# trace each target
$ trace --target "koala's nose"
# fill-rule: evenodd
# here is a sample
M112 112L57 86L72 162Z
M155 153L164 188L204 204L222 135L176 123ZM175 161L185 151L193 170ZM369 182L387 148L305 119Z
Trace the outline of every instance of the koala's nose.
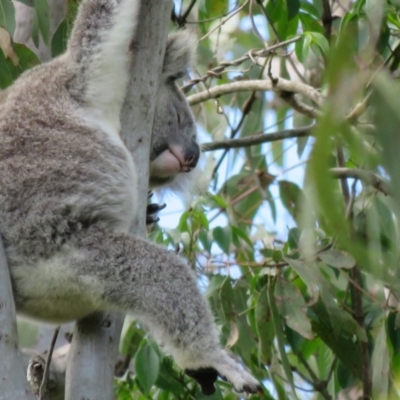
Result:
M196 141L192 141L185 149L184 156L185 164L190 170L196 167L197 164L200 156L200 148L197 142Z

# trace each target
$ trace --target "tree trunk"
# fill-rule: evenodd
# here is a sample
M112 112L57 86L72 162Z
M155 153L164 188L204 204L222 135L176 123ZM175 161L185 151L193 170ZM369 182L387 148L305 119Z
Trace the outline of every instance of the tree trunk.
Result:
M133 55L132 76L121 116L122 128L121 136L132 153L137 167L139 199L138 212L133 229L136 235L145 236L145 220L147 200L149 168L149 156L151 136L157 92L162 68L167 37L168 23L171 11L171 0L141 0L141 12L136 35L132 43ZM83 319L76 324L68 363L66 381L66 400L109 400L113 399L113 382L114 370L123 320L122 315L108 313L104 315L100 313Z
M0 362L0 400L33 400L34 396L31 392L26 377L26 370L24 370L21 356L18 347L18 337L16 325L16 316L9 272L2 241L0 240L0 353L1 357Z

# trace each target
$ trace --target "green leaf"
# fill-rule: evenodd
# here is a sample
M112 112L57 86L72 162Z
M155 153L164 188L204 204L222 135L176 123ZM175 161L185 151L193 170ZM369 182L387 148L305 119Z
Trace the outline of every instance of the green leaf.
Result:
M144 332L136 326L136 323L132 322L129 326L124 332L123 338L120 345L120 349L123 354L133 356L137 351L142 341L144 336Z
M212 201L216 203L217 206L223 209L227 209L229 206L229 205L221 196L217 195L208 194Z
M210 395L204 395L199 389L199 393L196 394L195 399L198 400L222 400L227 399L222 395L221 391L218 386L216 386L216 390L214 394Z
M297 184L287 181L283 180L278 182L281 200L284 206L293 218L297 221L300 215L302 195L302 191Z
M39 30L42 36L44 43L48 44L50 40L49 36L50 34L50 19L49 21L50 16L50 12L48 2L48 0L35 0L34 4L35 8L35 14L37 19Z
M356 265L356 261L352 255L344 251L336 249L330 249L318 254L318 257L325 263L331 266L336 268L351 269Z
M400 329L399 319L400 313L398 312L391 312L388 314L387 321L387 333L388 339L389 339L393 349L394 354L395 353L400 353Z
M333 352L339 359L346 368L347 376L351 375L360 379L362 376L362 362L359 342L355 340L354 336L350 335L343 331L339 334L335 333L339 330L332 324L337 324L338 322L332 321L331 317L322 301L318 301L310 307L309 313L310 313L312 327L314 331Z
M157 379L159 372L160 366L160 362L158 357L156 353L150 345L147 343L140 348L136 355L135 360L135 368L136 376L140 384L144 394L148 394L151 388L155 383Z
M307 60L311 44L311 39L310 35L307 35L303 34L300 40L298 40L295 44L295 51L296 55L300 62L304 62Z
M278 310L288 326L306 338L313 339L311 324L307 316L307 305L303 297L297 288L290 282L281 278L278 278L275 287L275 299Z
M26 6L33 7L34 7L34 0L16 0L19 2L26 5Z
M308 13L300 12L299 15L299 19L301 23L303 28L303 32L318 32L322 34L323 34L323 29L321 25L318 20Z
M39 61L34 53L24 45L14 43L12 49L16 56L16 65L8 58L6 58L2 50L0 50L0 88L5 88L11 85L19 76L22 73L26 70L38 64Z
M64 53L67 47L68 35L68 30L67 21L65 18L59 25L52 38L51 43L51 52L53 57L56 57Z
M306 148L309 141L309 137L300 137L296 139L297 149L297 154L300 159L303 154L303 153Z
M389 377L391 376L390 367L390 355L388 350L386 333L385 324L382 324L377 335L371 361L372 369L372 376L373 398L376 399L382 399L382 400L390 398L389 393Z
M226 277L223 283L220 288L219 295L219 301L222 307L225 317L225 321L231 321L235 314L234 309L235 311L234 302L234 296L232 286L232 282L230 278Z
M286 0L287 4L288 14L288 19L289 21L296 16L297 16L298 13L300 8L300 1L298 0Z
M291 387L292 393L295 399L297 399L296 392L294 386L294 382L291 365L287 356L285 346L286 343L281 320L278 311L274 296L273 297L274 285L270 280L268 284L268 289L267 293L269 304L271 311L273 324L274 326L278 344L278 348L283 368L286 378L289 383Z
M13 36L15 28L15 11L14 6L11 0L0 0L0 27L1 27L7 30L11 37Z
M400 137L399 135L400 115L397 104L392 100L400 97L400 85L385 73L380 73L373 82L373 86L374 90L371 99L371 104L374 108L374 121L376 126L377 138L381 144L383 149L382 160L388 171L391 177L391 181L393 189L393 193L397 203L397 212L399 217L400 203L400 160L399 156L400 152Z
M318 11L314 5L310 2L306 0L301 0L300 3L301 10L305 11L307 14L308 15L312 16L317 19L321 18L320 17L320 15Z
M229 254L230 247L231 241L231 232L229 228L230 227L225 228L219 227L217 227L213 229L213 237L218 246L225 252L223 253Z
M232 233L232 241L235 236L243 240L246 244L252 248L253 248L253 244L251 240L247 234L241 229L237 227L232 225L231 227ZM238 247L240 247L240 243L238 240L236 245Z
M342 331L345 331L347 335L355 335L358 340L367 340L365 332L350 315L338 306L337 303L332 294L333 290L328 282L322 274L317 264L310 263L308 266L302 261L292 259L288 257L283 257L289 264L299 275L307 285L312 295L315 299L319 297L325 306L330 319L332 333L334 336L338 336L342 334Z
M206 250L209 254L211 251L212 241L208 231L204 230L201 230L199 233L199 239L205 251Z
M270 366L272 359L272 355L273 341L275 337L275 332L274 325L272 319L272 315L271 310L269 305L268 294L268 289L266 285L261 291L256 302L255 315L256 324L257 328L257 335L259 339L258 344L258 355L260 362Z
M165 357L161 362L160 365L158 376L156 380L155 385L161 389L165 390L179 396L180 395L182 396L185 392L185 387L183 382L179 378L175 376L176 374L172 366L171 360Z
M329 50L329 44L325 36L320 33L316 32L306 32L311 36L313 44L314 43L317 44L321 51L323 56L327 57Z
M226 282L227 277L220 275L214 275L210 278L210 282L207 288L206 296L209 300L214 312L217 317L217 319L224 323L226 322L225 312L220 300L220 294L221 288Z
M189 211L185 211L181 216L179 220L178 228L181 233L184 232L188 232L190 231L188 221L190 217L190 215Z
M39 42L40 30L39 26L37 13L35 11L34 15L32 25L31 37L33 42L37 49L39 46Z

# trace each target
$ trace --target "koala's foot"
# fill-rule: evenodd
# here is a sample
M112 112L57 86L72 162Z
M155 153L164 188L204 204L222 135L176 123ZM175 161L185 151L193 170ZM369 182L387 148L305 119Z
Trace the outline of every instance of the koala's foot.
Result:
M27 370L27 379L31 387L32 391L35 395L39 395L40 389L44 375L45 368L46 362L41 356L35 355L30 359Z
M214 384L219 375L223 379L229 381L233 386L236 391L241 393L244 392L250 394L259 393L263 392L262 388L258 381L241 367L230 357L225 352L218 360L213 362L211 367L208 367L196 369L185 369L185 373L197 381L201 387L202 393L209 396L215 392Z
M146 212L146 224L149 225L155 223L159 221L159 218L156 214L160 211L166 207L166 204L162 204L160 205L156 203L150 203L152 204L148 204ZM153 195L154 194L150 191L148 194L148 200L149 198L150 200Z

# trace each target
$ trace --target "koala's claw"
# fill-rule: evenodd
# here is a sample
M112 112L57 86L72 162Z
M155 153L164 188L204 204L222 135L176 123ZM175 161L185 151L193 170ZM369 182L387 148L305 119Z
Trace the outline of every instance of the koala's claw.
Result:
M243 387L243 391L246 393L253 394L259 393L257 394L262 394L263 392L262 386L258 384L258 385L252 387L248 385L244 385Z
M218 372L213 368L200 368L202 369L194 370L186 369L185 372L188 376L192 377L200 385L202 393L207 396L215 393L215 388L214 384L218 377Z
M158 218L156 214L167 206L164 204L150 203L152 204L147 205L146 216L146 224L148 225L153 224L159 221L159 216ZM152 198L153 193L150 191L148 195L148 199Z
M211 395L215 392L215 388L214 384L219 376L223 380L231 382L235 390L240 393L253 394L257 393L262 394L263 390L258 381L245 371L240 371L235 368L229 379L211 366L207 368L200 368L195 370L189 369L185 369L186 374L196 380L201 387L202 393L205 395Z

